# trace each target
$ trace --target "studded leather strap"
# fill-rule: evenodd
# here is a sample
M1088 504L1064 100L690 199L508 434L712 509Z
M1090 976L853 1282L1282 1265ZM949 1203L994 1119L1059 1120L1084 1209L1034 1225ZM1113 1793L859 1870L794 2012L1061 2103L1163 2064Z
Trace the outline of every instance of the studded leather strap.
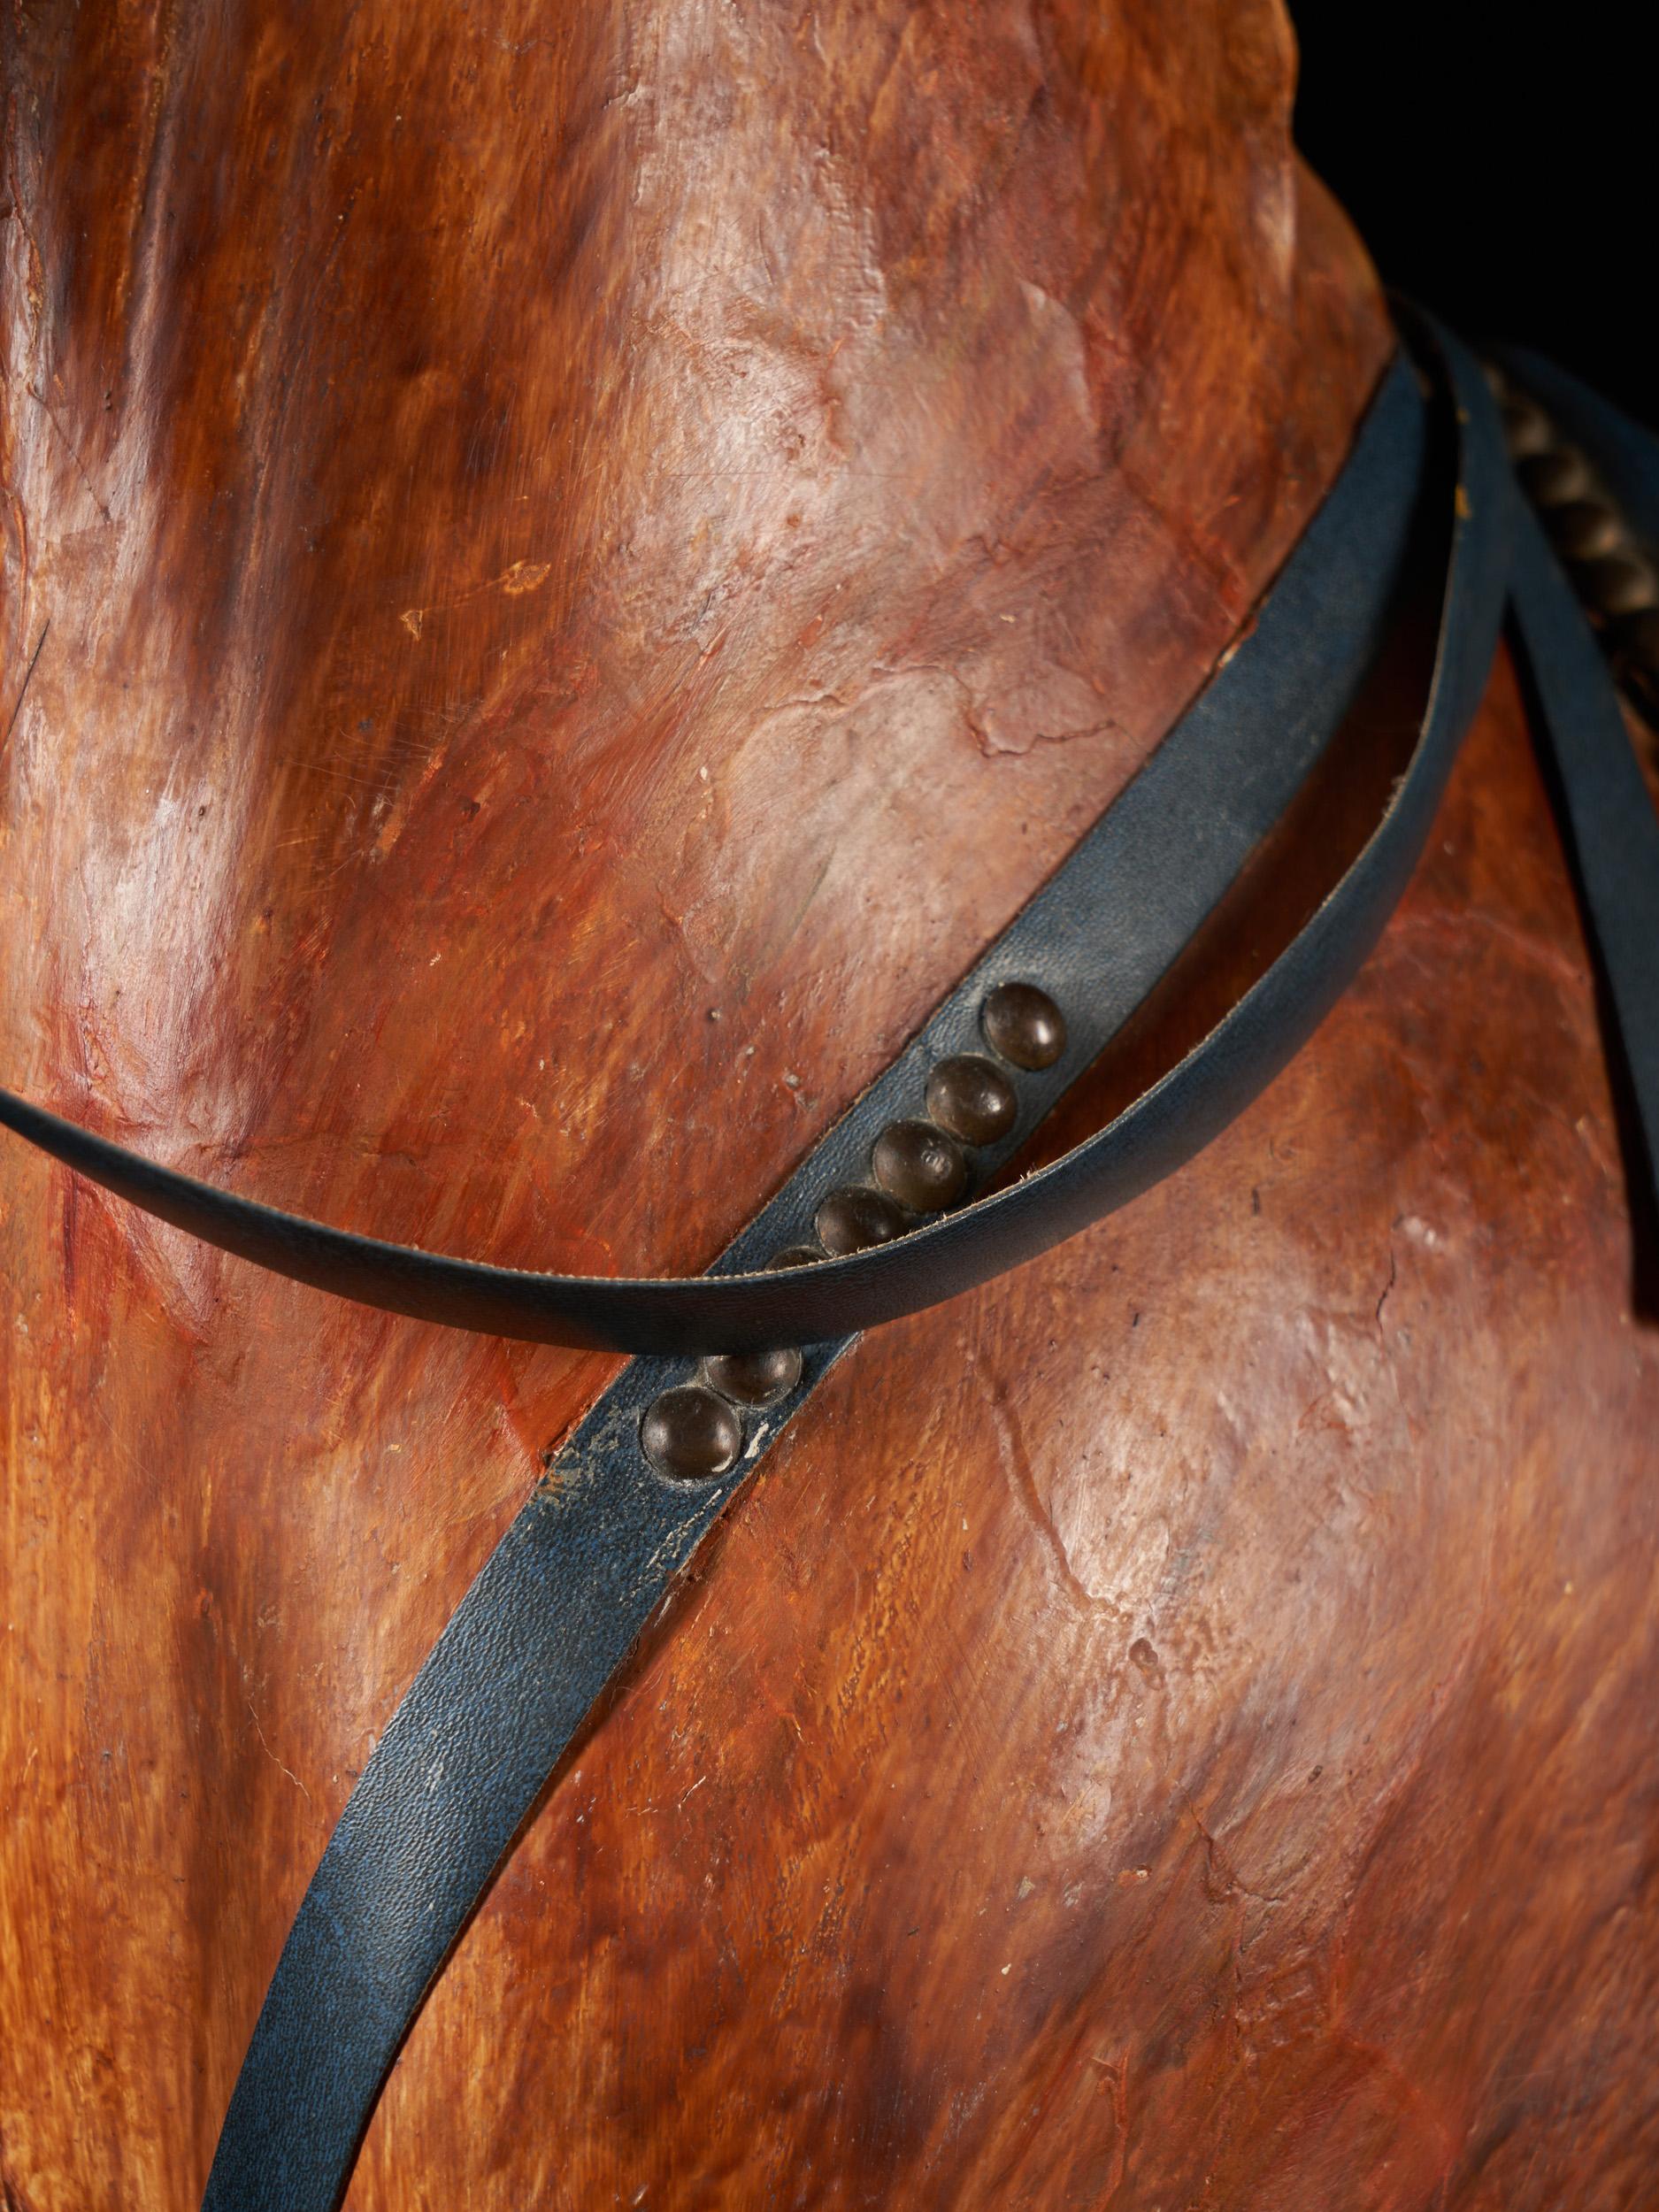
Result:
M1644 1213L1659 1221L1659 824L1594 636L1535 518L1520 518L1512 589L1522 651L1535 692L1556 816L1571 860L1580 910L1613 1018L1609 1047L1621 1061L1640 1140L1633 1171L1646 1180Z
M635 1359L593 1408L472 1586L388 1728L331 1839L285 1947L231 2103L205 2200L209 2212L324 2212L337 2200L386 2073L427 1987L575 1730L710 1526L853 1338L846 1329L801 1354L795 1378L771 1403L730 1409L737 1438L721 1471L699 1482L666 1480L641 1447L666 1400L709 1381L686 1357ZM1353 700L1381 641L1424 482L1425 417L1411 371L1401 365L1386 383L1351 463L1237 655L1130 788L897 1062L847 1116L718 1264L753 1271L819 1222L826 1196L861 1178L884 1129L916 1116L938 1069L1001 1041L1014 1061L993 1068L1016 1110L979 1149L983 1168L999 1164L1168 968L1294 792ZM1045 1207L1022 1210L997 1198L964 1217L976 1238L1002 1206L1013 1225L997 1234L998 1264L1117 1202L1184 1158L1263 1084L1351 975L1410 872L1461 733L1483 688L1501 618L1511 511L1494 425L1460 357L1453 373L1465 407L1463 501L1455 518L1449 476L1429 483L1451 544L1439 661L1420 745L1377 833L1299 940L1201 1048L1106 1132L1048 1172ZM777 1298L766 1309L774 1336L784 1316Z
M392 1309L511 1334L672 1352L634 1362L590 1411L475 1582L387 1729L326 1850L286 1946L236 2086L207 2190L209 2212L324 2212L337 2203L387 2071L426 1989L565 1746L698 1542L860 1328L982 1280L1120 1203L1185 1160L1263 1087L1350 979L1406 883L1486 673L1507 594L1512 594L1562 792L1564 819L1653 1156L1659 1134L1659 837L1594 648L1548 547L1514 495L1486 388L1461 348L1441 342L1459 482L1425 468L1425 415L1409 368L1390 374L1346 471L1236 656L1119 801L900 1057L700 1282L610 1285L482 1268L369 1241L208 1190L1 1093L0 1119L135 1202L268 1266ZM1450 547L1436 669L1419 744L1371 839L1296 940L1198 1048L1094 1139L1016 1187L872 1250L769 1275L768 1260L814 1233L833 1249L869 1232L870 1164L915 1205L955 1199L964 1156L939 1140L941 1122L971 1149L979 1177L992 1175L1169 968L1290 800L1356 695L1381 641L1422 491ZM733 1353L793 1341L809 1349L744 1360ZM710 1417L687 1445L682 1408ZM725 1348L697 1371L687 1354Z
M1244 1010L1174 1079L1185 1102L1179 1114L1138 1109L1047 1172L954 1214L887 1222L914 1233L783 1276L763 1271L780 1246L812 1244L817 1211L832 1188L868 1183L872 1140L888 1123L919 1115L940 1061L986 1053L980 1014L990 992L1038 965L1064 1013L1065 1044L1056 1058L1014 1075L1010 1112L972 1153L981 1184L1021 1143L1164 972L1287 803L1350 702L1375 651L1402 557L1422 445L1422 406L1411 370L1402 362L1387 376L1345 472L1258 614L1253 634L1069 860L745 1233L698 1279L628 1281L518 1272L380 1242L264 1206L170 1171L2 1090L0 1122L139 1207L275 1271L390 1310L500 1335L650 1353L731 1352L841 1338L985 1281L1124 1202L1193 1150L1299 1043L1325 1002L1270 989L1260 1017ZM1368 869L1344 902L1363 935L1383 913Z
M1659 552L1659 438L1555 364L1529 349L1498 348L1495 357L1516 386L1540 401L1563 435L1589 458L1636 534L1651 549Z

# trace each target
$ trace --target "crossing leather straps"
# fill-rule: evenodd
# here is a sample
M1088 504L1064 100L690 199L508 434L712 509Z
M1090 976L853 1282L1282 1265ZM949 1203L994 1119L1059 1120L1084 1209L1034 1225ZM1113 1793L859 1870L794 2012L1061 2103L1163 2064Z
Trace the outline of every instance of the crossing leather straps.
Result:
M1536 515L1528 509L1521 521L1512 588L1523 652L1537 696L1538 722L1551 760L1557 815L1572 858L1581 911L1595 952L1641 1141L1635 1171L1647 1179L1650 1220L1659 1220L1659 831L1639 766L1623 734L1618 703L1601 670L1601 655ZM1593 461L1624 516L1651 553L1659 556L1659 441L1574 379L1535 355L1517 349L1499 356L1514 381L1531 392Z
M1289 803L1351 703L1377 651L1401 572L1424 453L1423 404L1411 368L1401 361L1386 379L1344 472L1267 599L1248 639L1116 803L910 1045L704 1278L634 1282L520 1272L395 1246L279 1211L169 1171L9 1093L0 1092L0 1122L136 1205L269 1269L389 1310L504 1336L649 1353L723 1352L832 1340L949 1297L1031 1256L1139 1193L1207 1141L1301 1043L1353 969L1399 893L1444 768L1439 749L1426 751L1368 849L1296 945L1189 1059L1100 1135L1041 1174L887 1245L785 1274L763 1272L774 1252L810 1239L815 1207L832 1187L867 1177L871 1140L887 1122L920 1113L928 1071L943 1056L982 1048L977 1018L986 993L1005 977L1038 977L1065 1013L1069 1041L1055 1065L1019 1079L1018 1120L978 1161L987 1175L1018 1148L1166 971ZM1431 730L1448 730L1465 704L1469 657L1491 649L1461 615L1448 629ZM1478 511L1460 535L1495 574L1497 513Z
M931 1061L971 1041L984 991L1013 974L1037 979L1064 1008L1072 1041L1056 1067L1031 1078L1010 1147L1071 1080L1173 962L1317 761L1378 657L1415 524L1439 516L1448 555L1432 688L1417 749L1371 840L1300 936L1203 1044L1093 1142L1010 1194L909 1243L941 1253L945 1287L976 1279L1081 1223L1180 1162L1240 1108L1294 1048L1362 960L1409 873L1496 644L1517 517L1494 417L1478 372L1453 348L1436 411L1459 472L1440 462L1413 373L1402 364L1387 379L1345 472L1238 653L1145 771L898 1062L848 1114L721 1263L750 1269L804 1227L825 1189L863 1166L875 1134L897 1111L914 1110ZM853 1339L838 1315L901 1310L941 1294L940 1274L890 1271L843 1271L857 1293L824 1306L765 1306L767 1333L812 1340L799 1383L777 1405L749 1416L743 1449L729 1472L704 1484L668 1483L653 1472L640 1449L640 1416L657 1393L693 1371L686 1357L635 1359L593 1408L467 1594L381 1738L329 1842L286 1945L234 2091L208 2187L205 2212L326 2212L338 2201L388 2070L431 1981L583 1718L704 1533Z
M1622 513L1651 551L1659 551L1659 440L1609 402L1544 357L1525 349L1499 348L1494 357L1511 379L1545 408L1558 429L1589 457L1615 498Z
M1523 655L1532 679L1540 728L1552 764L1557 821L1572 857L1580 910L1613 1015L1616 1048L1622 1055L1640 1139L1636 1171L1647 1177L1648 1199L1659 1206L1659 823L1632 748L1600 651L1535 517L1522 516L1511 588Z

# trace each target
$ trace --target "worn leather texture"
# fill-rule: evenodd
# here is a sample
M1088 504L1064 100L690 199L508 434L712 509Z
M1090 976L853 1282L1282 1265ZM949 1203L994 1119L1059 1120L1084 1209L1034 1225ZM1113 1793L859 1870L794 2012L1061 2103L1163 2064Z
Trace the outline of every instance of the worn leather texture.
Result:
M1497 348L1494 357L1522 388L1532 393L1569 439L1589 456L1632 527L1651 547L1659 548L1659 442L1648 430L1557 365L1527 349Z
M1230 1024L1182 1075L1179 1110L1136 1112L1056 1168L891 1245L782 1276L759 1273L774 1250L810 1237L813 1210L829 1187L866 1175L871 1139L890 1119L920 1111L926 1070L949 1053L982 1048L978 1009L997 980L1037 972L1065 1011L1070 1041L1055 1067L1019 1078L1020 1117L1004 1140L977 1155L982 1177L1006 1161L1156 985L1288 803L1345 714L1380 642L1404 561L1424 440L1423 407L1409 365L1397 360L1369 411L1350 460L1262 607L1248 636L1114 806L705 1278L651 1282L571 1278L487 1267L373 1240L263 1206L176 1173L4 1091L0 1122L150 1213L276 1271L375 1306L493 1334L649 1353L708 1352L831 1340L952 1296L1067 1235L1178 1164L1274 1071L1310 1026L1297 977ZM1369 872L1348 895L1360 950L1384 915Z
M1513 588L1522 651L1541 710L1536 718L1553 764L1552 796L1573 864L1579 904L1613 1016L1611 1046L1622 1062L1640 1136L1632 1171L1644 1179L1649 1219L1659 1204L1659 830L1638 763L1624 735L1619 707L1601 672L1599 649L1539 519L1528 511L1519 519ZM1515 349L1498 354L1505 368L1541 402L1568 436L1588 455L1632 527L1652 547L1659 548L1659 440L1568 373L1534 353Z
M1612 1010L1613 1046L1622 1057L1641 1135L1638 1171L1646 1175L1649 1205L1659 1196L1654 1169L1659 1159L1659 825L1594 640L1537 519L1529 514L1518 518L1512 588L1523 655L1539 700L1538 722L1553 764L1556 814L1574 865L1580 909Z
M745 1452L730 1475L702 1486L672 1486L654 1476L638 1448L638 1418L657 1390L686 1376L684 1362L635 1360L591 1409L472 1587L384 1734L326 1848L280 1959L230 2107L204 2202L206 2212L323 2212L338 2200L387 2071L426 1990L558 1758L710 1526L750 1477L770 1445L852 1339L816 1347L791 1397L751 1422ZM859 1103L726 1257L741 1267L799 1233L827 1182L840 1179L895 1109L891 1087L917 1053L961 1048L984 989L1018 973L1116 1026L1169 967L1238 867L1240 825L1255 821L1254 848L1340 721L1379 643L1415 511L1425 447L1422 405L1402 369L1374 411L1359 450L1245 645L1142 775L948 1003L953 1026L925 1037ZM1259 1088L1354 972L1416 860L1459 739L1484 687L1501 620L1514 507L1495 419L1472 362L1448 350L1463 448L1434 680L1413 761L1376 833L1306 929L1205 1042L1105 1132L1047 1172L1071 1206L1099 1188L1076 1164L1103 1156L1105 1188L1160 1160L1173 1166ZM1164 758L1190 810L1223 749L1256 766L1212 844L1188 825L1181 850L1204 855L1183 873L1167 841L1156 849L1184 896L1148 897L1135 945L1146 978L1111 1018L1120 901L1136 896L1106 833ZM1052 1099L1105 1041L1087 1027L1042 1082ZM1325 680L1322 693L1308 688L1310 623ZM1145 1133L1117 1156L1107 1142L1125 1123ZM1131 842L1140 853L1159 820L1138 818ZM1431 476L1423 499L1446 503L1449 485Z

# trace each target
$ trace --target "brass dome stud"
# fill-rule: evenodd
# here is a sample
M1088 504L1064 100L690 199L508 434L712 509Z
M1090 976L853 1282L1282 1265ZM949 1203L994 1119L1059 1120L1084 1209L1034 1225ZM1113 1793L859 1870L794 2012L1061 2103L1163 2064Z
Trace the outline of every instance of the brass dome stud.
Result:
M940 1061L929 1074L926 1090L926 1113L941 1128L971 1146L983 1146L1004 1135L1014 1126L1018 1105L1010 1080L992 1061L979 1055L956 1055Z
M1038 1071L1052 1066L1064 1051L1067 1026L1057 1005L1048 995L1029 982L1012 980L997 985L987 995L981 1009L980 1025L987 1041L1004 1058L1024 1071Z
M912 1225L911 1216L886 1192L866 1185L849 1185L833 1190L820 1202L813 1225L825 1250L832 1258L849 1256L894 1240Z
M707 1481L726 1473L735 1463L742 1445L742 1424L729 1404L711 1389L692 1384L672 1386L660 1394L645 1411L641 1423L641 1444L648 1460L663 1476L676 1481Z
M928 1120L907 1119L892 1124L877 1140L872 1152L872 1165L877 1182L900 1203L918 1213L943 1212L962 1197L968 1181L967 1161L956 1139Z
M797 1348L787 1348L776 1350L710 1356L703 1363L703 1378L710 1387L727 1399L755 1408L774 1404L797 1385L803 1371L803 1356Z

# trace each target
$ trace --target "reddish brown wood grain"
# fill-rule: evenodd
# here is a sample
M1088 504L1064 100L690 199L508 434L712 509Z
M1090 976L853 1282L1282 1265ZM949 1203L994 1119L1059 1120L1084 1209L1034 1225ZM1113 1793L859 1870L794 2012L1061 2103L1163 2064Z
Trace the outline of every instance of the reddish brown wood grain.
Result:
M1278 7L529 7L25 8L4 21L1 1038L8 1081L193 1171L357 1227L515 1263L618 1270L696 1267L765 1194L1129 775L1229 641L1338 465L1388 341L1363 259L1287 146L1293 55ZM1267 1099L1186 1176L1038 1268L866 1342L791 1434L546 1804L410 2041L350 2194L354 2212L468 2206L1609 2207L1638 2203L1652 2159L1651 1516L1640 1450L1659 1413L1654 1343L1629 1321L1624 1208L1582 947L1507 679L1497 688L1417 888L1359 989ZM420 1655L608 1364L366 1316L201 1250L9 1145L0 1160L4 1427L0 1701L0 2170L9 2208L192 2208L265 1981L328 1828Z

